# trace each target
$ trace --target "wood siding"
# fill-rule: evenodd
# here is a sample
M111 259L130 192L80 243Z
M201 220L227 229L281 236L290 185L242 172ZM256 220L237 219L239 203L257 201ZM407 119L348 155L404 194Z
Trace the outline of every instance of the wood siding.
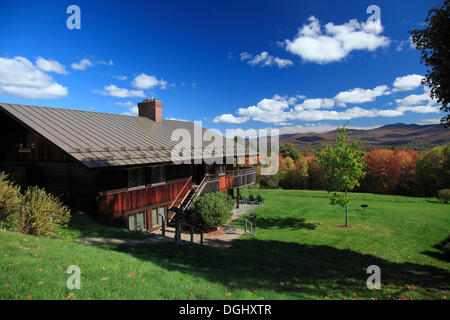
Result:
M192 182L185 179L156 186L149 186L134 190L130 190L114 193L100 193L98 199L98 210L100 219L106 222L110 222L114 224L124 226L126 222L125 219L128 213L134 212L139 209L150 211L152 207L163 205L169 205L180 193L179 202L192 186ZM149 217L149 212L146 213Z

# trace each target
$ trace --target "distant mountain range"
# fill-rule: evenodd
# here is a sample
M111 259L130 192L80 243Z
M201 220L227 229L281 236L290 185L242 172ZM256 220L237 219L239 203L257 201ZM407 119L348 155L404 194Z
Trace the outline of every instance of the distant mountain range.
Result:
M361 143L366 149L400 147L398 148L416 149L418 150L431 148L438 145L450 144L450 128L446 129L441 124L435 124L425 125L397 123L383 126L378 128L366 130L359 130L351 129L349 135L350 139L360 139ZM289 142L293 144L300 150L310 149L321 146L323 144L332 144L335 140L336 130L324 133L304 133L280 135L280 143Z

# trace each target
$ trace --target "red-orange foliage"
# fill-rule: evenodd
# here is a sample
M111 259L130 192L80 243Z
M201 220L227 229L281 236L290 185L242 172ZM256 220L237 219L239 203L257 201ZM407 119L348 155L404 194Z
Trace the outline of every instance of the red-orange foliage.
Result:
M362 182L361 187L362 190L367 192L397 194L411 194L413 190L414 176L416 164L420 156L416 151L394 150L382 150L374 149L365 156L366 168L367 175Z

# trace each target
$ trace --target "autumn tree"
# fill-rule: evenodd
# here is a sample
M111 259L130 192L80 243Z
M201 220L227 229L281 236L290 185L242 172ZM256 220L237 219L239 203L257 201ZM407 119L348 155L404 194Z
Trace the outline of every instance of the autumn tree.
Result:
M317 162L325 167L326 189L330 192L335 192L331 198L331 204L338 204L345 208L346 215L345 222L345 226L348 227L348 214L350 201L348 192L359 186L359 180L364 177L365 173L363 170L365 164L362 160L364 152L359 145L358 141L350 142L347 137L349 131L344 125L342 128L338 127L336 134L336 142L331 146L324 146L324 151L316 153ZM344 195L335 193L337 192L345 192Z
M286 142L280 146L280 155L284 158L290 157L291 159L295 161L299 159L298 151L292 143Z
M438 146L430 150L419 160L417 164L415 180L416 180L417 191L420 195L427 196L436 196L438 190L443 189L450 188L450 146Z
M435 98L438 103L442 103L441 111L450 112L450 106L448 105L450 101L450 9L450 0L445 0L441 9L434 9L430 10L425 21L426 26L423 30L414 28L410 33L412 36L412 41L415 45L417 50L421 51L421 62L425 64L429 68L423 83L428 84L430 88L430 94L431 98ZM450 124L450 113L447 116L442 118L441 121L447 128Z

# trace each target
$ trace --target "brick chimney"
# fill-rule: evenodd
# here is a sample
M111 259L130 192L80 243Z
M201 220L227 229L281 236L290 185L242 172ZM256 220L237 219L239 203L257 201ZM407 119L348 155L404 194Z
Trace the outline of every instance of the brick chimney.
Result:
M147 99L139 103L138 104L138 115L147 117L155 121L161 121L162 119L162 102L157 100L156 98L151 98L153 99Z

